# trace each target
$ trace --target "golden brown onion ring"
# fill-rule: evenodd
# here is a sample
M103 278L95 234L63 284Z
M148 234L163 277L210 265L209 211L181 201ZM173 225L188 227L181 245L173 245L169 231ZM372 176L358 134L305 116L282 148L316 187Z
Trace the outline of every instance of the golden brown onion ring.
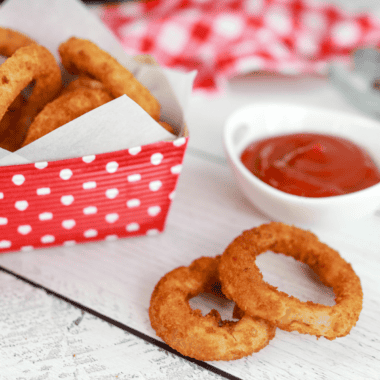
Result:
M72 81L63 89L62 94L63 94L70 91L76 90L77 88L98 89L106 91L106 90L103 84L99 81L83 75L80 76Z
M25 133L21 127L20 129L18 122L21 114L21 110L23 106L27 101L21 93L20 93L12 103L3 117L0 121L0 148L2 148L12 152L20 148L22 141L25 137Z
M261 319L250 317L245 313L238 322L228 321L222 321L218 312L214 310L203 317L200 310L192 310L189 304L189 299L208 289L213 288L212 284L218 281L217 272L220 256L215 258L203 257L196 260L188 267L180 267L168 273L159 281L154 290L151 297L149 312L151 324L156 333L170 346L184 355L200 360L234 360L244 357L260 350L268 344L275 334L275 329L272 325Z
M153 118L158 122L160 114L160 105L147 88L142 85L133 75L132 73L123 66L114 58L91 41L74 37L71 38L59 46L59 51L63 65L70 74L78 74L87 75L100 81L110 93L116 98L125 94L138 104Z
M347 335L358 320L362 307L363 295L360 280L350 265L334 250L318 240L316 236L310 232L295 227L273 222L244 232L231 243L223 253L219 268L222 290L229 298L233 299L240 308L250 315L258 316L275 324L281 329L319 336L323 336L330 340ZM282 253L308 265L314 270L324 284L333 288L336 298L336 306L327 306L311 302L302 302L296 298L278 290L273 286L263 281L263 276L255 262L257 256L267 251L271 251L275 253Z
M47 104L44 108L36 117L28 130L27 134L22 146L25 146L52 131L71 121L96 108L112 100L113 99L107 92L100 89L94 89L79 87L63 94L51 102Z
M2 119L0 121L0 147L12 151L17 150L20 146L23 133L22 128L19 128L18 120L21 113L21 108L26 102L24 96L20 93L8 108ZM13 29L5 28L0 27L0 56L9 57L15 53L20 48L36 42L29 37Z
M53 99L60 90L62 82L60 69L53 55L45 48L37 44L32 44L20 48L0 66L0 120L2 118L16 98L26 86L35 81L35 83L31 93L25 105L21 108L18 128L22 129L21 133L24 137L27 129L36 115L49 101Z
M27 46L35 42L34 40L18 31L8 28L0 27L0 55L7 57L9 57L15 53L18 49L22 47Z

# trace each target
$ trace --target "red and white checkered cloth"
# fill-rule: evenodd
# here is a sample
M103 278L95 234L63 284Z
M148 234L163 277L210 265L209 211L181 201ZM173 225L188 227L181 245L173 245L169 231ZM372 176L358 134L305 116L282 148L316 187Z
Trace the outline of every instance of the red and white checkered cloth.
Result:
M326 74L328 62L335 58L348 62L351 52L358 47L380 45L380 22L369 14L349 14L334 6L307 0L156 0L147 2L128 2L121 5L103 8L101 14L102 19L121 41L127 52L134 54L152 54L162 66L188 70L199 70L194 87L209 90L221 89L225 80L237 75L255 71L268 71L291 75L311 73Z

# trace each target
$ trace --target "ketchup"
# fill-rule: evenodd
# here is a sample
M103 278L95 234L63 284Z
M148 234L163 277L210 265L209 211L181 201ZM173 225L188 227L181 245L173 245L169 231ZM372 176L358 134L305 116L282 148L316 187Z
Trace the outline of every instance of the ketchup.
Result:
M338 137L312 133L299 133L268 138L254 142L245 149L241 156L242 163L257 177L269 185L284 192L305 197L326 197L340 195L355 192L367 188L380 182L380 172L368 154L362 149L348 140Z

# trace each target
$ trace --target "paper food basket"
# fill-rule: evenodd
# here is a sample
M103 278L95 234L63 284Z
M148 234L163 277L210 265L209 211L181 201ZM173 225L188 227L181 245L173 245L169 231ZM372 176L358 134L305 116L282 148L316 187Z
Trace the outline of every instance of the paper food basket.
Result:
M15 153L0 152L0 221L0 253L11 251L26 250L57 245L68 245L86 242L155 234L163 231L181 170L188 139L188 132L185 126L183 114L195 74L190 75L162 70L154 72L136 64L130 69L151 91L161 103L165 117L177 126L178 137L154 141L137 144L137 139L125 137L126 146L121 148L114 140L99 145L99 137L93 148L87 139L91 134L91 117L84 119L83 136L79 136L72 144L69 139L65 148L65 125L54 137L55 131L37 141L36 148L29 146L29 150L20 150ZM23 0L8 0L0 9L0 26L14 28L30 36L57 55L58 44L73 35L90 39L109 52L121 62L126 54L112 35L90 11L77 0L62 1L58 0L41 0L34 2ZM113 112L113 107L118 107L119 98L99 108L109 106L103 112ZM140 110L136 110L146 124L142 130L152 128L152 121L139 114ZM79 135L83 132L80 118L74 122L81 127ZM58 151L58 160L54 155L54 151ZM69 151L67 158L61 155ZM70 133L69 122L66 134ZM156 136L161 136L161 128ZM124 118L130 118L127 112ZM131 59L127 57L129 66Z

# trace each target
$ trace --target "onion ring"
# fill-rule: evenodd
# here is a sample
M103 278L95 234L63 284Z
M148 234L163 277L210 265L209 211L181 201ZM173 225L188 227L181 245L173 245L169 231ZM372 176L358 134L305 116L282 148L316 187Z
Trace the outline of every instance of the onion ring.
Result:
M107 92L100 89L94 89L82 87L79 87L65 93L46 105L42 111L36 116L33 122L28 129L27 134L22 146L25 146L54 130L92 110L112 100L113 99Z
M96 79L103 83L103 84L110 94L116 98L125 94L138 104L153 118L158 122L160 114L160 105L147 88L146 88L134 77L132 73L123 66L114 58L91 41L74 37L71 38L59 46L59 51L63 65L70 74L82 74L87 75Z
M27 46L35 42L34 40L18 31L12 29L0 27L0 55L7 57L9 57L15 53L19 48Z
M19 136L20 132L19 129L18 120L20 116L21 108L26 101L23 95L20 93L8 108L2 119L0 121L0 147L7 150L14 151L18 149L20 145L20 140L23 136ZM16 52L20 48L36 42L29 37L15 30L7 28L0 27L0 55L8 58Z
M165 129L169 132L175 135L176 135L176 134L172 126L166 122L162 121L157 122Z
M347 335L356 323L362 310L363 294L360 280L350 265L334 250L318 240L316 236L310 232L280 223L273 222L245 231L231 243L223 253L219 268L219 272L223 291L227 297L233 299L240 308L250 315L258 316L269 321L284 330L325 337L330 340ZM332 306L327 306L311 302L302 302L296 298L278 290L273 286L263 281L263 277L255 262L256 256L267 251L288 255L310 266L324 284L333 288L336 298L336 304Z
M76 88L98 89L106 91L104 85L99 81L91 78L87 76L82 75L77 78L69 83L63 90L61 94L71 91L78 89Z
M27 102L22 93L20 93L11 104L1 120L0 121L0 147L9 151L13 152L20 148L22 140L24 139L25 134L21 128L19 128L18 121L20 117L23 104Z
M213 310L203 317L200 310L192 310L187 300L213 287L217 295L219 287L212 285L218 282L217 272L220 256L215 258L203 257L196 260L188 267L180 267L168 273L159 281L154 290L151 297L149 312L151 324L156 333L170 346L184 355L200 360L233 360L241 358L259 350L266 346L275 334L275 327L262 319L251 317L245 313L238 322L228 321L222 321L218 312Z
M40 45L36 44L32 44L20 48L3 63L0 67L0 118L1 120L15 99L27 85L34 81L35 83L30 96L20 112L20 117L18 121L19 128L22 128L22 138L24 137L27 129L36 115L48 102L54 98L61 88L62 82L60 69L54 57L47 49Z

